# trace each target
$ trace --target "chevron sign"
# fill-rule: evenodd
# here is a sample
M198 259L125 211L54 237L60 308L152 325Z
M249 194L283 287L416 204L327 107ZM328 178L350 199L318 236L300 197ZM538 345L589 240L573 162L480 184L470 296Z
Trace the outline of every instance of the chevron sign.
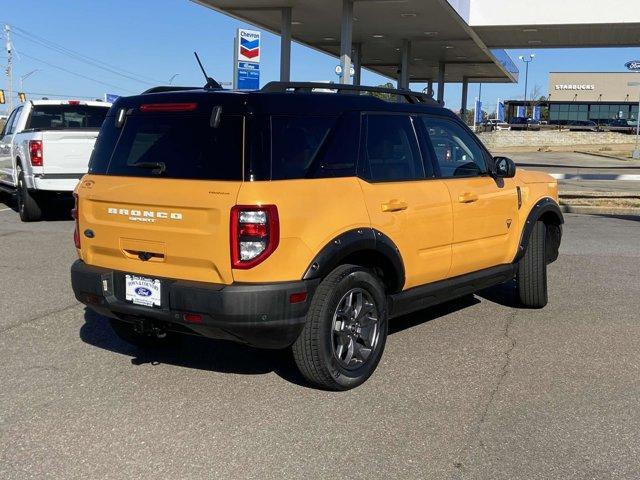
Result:
M261 44L260 32L248 30L240 29L238 31L238 39L237 43L238 47L237 56L238 61L254 62L256 63L260 62L260 42Z

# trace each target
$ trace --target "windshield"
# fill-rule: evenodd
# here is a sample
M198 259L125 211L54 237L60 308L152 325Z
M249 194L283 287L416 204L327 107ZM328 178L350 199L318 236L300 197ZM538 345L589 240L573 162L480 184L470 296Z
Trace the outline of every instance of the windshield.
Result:
M98 130L101 126L109 110L108 106L69 105L64 104L62 105L35 105L33 108L26 125L25 129L51 130L56 129L83 129Z

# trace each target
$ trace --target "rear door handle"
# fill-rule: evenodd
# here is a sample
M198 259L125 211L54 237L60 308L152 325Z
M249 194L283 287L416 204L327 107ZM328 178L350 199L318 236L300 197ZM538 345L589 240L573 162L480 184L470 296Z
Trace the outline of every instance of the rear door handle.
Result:
M473 193L467 192L462 194L458 197L458 201L461 203L472 203L478 201L479 199L478 195Z
M382 204L381 207L382 212L394 212L406 210L408 207L408 203L403 201L393 200Z

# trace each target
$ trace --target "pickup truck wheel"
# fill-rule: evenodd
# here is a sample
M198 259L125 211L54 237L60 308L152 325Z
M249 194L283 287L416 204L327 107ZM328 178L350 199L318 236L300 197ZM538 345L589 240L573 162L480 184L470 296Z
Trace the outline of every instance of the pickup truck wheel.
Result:
M522 305L533 308L542 308L547 305L548 301L547 284L547 264L545 243L546 237L546 225L542 222L536 222L531 234L525 253L518 265L518 272L516 278L517 291L519 299Z
M387 338L387 309L385 291L379 279L368 270L354 265L345 265L336 268L321 282L312 300L303 331L292 347L295 362L305 378L314 384L330 390L348 390L365 382L375 370L381 358Z
M131 323L115 319L108 319L111 327L117 336L122 340L137 347L146 348L159 348L172 345L176 340L176 336L169 333L165 333L161 336L149 334L143 334L136 332L134 325Z
M27 188L22 168L18 165L18 181L16 193L17 197L17 203L20 219L24 222L32 222L41 220L43 212L41 207Z

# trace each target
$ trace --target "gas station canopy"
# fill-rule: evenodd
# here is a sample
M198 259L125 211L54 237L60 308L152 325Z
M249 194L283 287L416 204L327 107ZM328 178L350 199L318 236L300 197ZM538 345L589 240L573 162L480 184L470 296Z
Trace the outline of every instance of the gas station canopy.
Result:
M437 80L441 67L445 65L444 81L448 83L468 81L481 82L517 82L518 69L503 50L490 50L447 0L361 0L353 2L352 43L355 54L354 62L360 62L360 66L394 79L399 78L404 50L407 46L409 82L428 82ZM320 51L339 57L341 53L341 28L344 19L343 0L297 0L293 1L261 0L196 0L200 4L277 34L282 32L282 10L290 8L291 18L290 27L292 40Z

